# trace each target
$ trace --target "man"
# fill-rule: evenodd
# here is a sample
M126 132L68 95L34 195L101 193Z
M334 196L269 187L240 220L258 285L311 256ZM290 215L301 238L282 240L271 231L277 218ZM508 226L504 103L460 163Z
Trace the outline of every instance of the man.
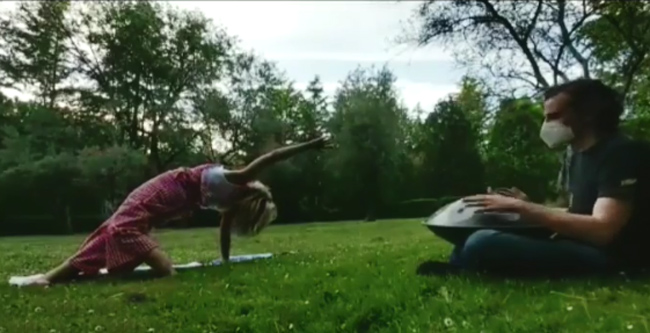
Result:
M648 158L650 151L645 144L629 139L619 132L619 119L623 112L622 101L615 91L598 80L580 79L548 89L544 97L544 121L540 134L541 139L552 149L565 147L569 144L561 178L569 195L569 208L565 211L546 207L527 201L521 192L504 195L490 193L464 198L468 205L480 207L480 212L508 211L520 214L523 219L542 225L554 234L548 238L537 239L491 230L482 230L470 235L464 244L457 245L451 260L464 269L501 272L556 273L598 273L619 269L646 265L650 246L650 179Z

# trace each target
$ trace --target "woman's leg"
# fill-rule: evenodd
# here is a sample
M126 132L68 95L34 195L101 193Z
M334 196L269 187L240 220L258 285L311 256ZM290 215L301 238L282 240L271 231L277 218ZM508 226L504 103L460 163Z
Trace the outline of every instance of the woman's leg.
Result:
M123 264L117 267L112 267L107 269L109 275L118 278L125 277L133 272L139 265L143 263L151 267L154 274L160 277L172 276L176 274L171 261L167 255L163 251L158 248L154 248L148 253L143 254L139 259Z
M160 276L172 276L176 274L176 270L174 269L173 264L171 260L168 255L158 248L155 248L148 253L144 259L144 263L151 267L156 274Z
M74 279L74 278L79 277L80 270L70 264L70 260L67 260L55 268L49 271L41 278L35 279L32 285L37 285L46 286L54 283L58 283ZM144 263L151 267L155 274L162 277L176 275L176 270L174 269L173 264L168 255L158 248L155 248L148 253L144 258ZM111 270L110 274L123 274L132 271L132 269L120 268ZM138 265L129 265L133 268Z
M60 265L44 274L40 274L35 276L27 283L23 286L48 286L54 283L61 282L72 279L78 275L79 271L70 265L67 260Z
M159 248L157 243L149 235L153 227L156 227L174 217L188 215L191 211L193 197L188 197L185 181L187 175L185 170L165 172L133 191L113 216L111 225L107 227L108 236L105 256L107 270L111 273L125 273L136 268L139 264L144 263L151 267L154 272L163 276L168 276L176 273L169 257Z
M55 268L47 272L44 276L44 280L46 280L48 284L57 283L67 281L75 278L79 276L80 271L74 267L70 263L68 259L61 264Z
M166 218L185 208L187 199L184 187L178 184L178 173L168 172L142 185L131 193L120 206L112 217L86 239L76 254L57 267L37 279L34 284L46 285L71 279L77 277L82 273L84 277L97 275L102 268L106 268L110 273L125 273L133 270L140 263L145 262L157 273L165 276L175 274L171 261L165 253L158 249L157 245L147 234L154 220Z
M51 284L65 282L79 277L80 273L84 271L84 276L89 276L96 275L105 264L104 252L105 244L105 226L103 225L92 233L80 246L78 251L71 257L66 260L58 266L52 269L46 273L31 281L30 285L46 286Z

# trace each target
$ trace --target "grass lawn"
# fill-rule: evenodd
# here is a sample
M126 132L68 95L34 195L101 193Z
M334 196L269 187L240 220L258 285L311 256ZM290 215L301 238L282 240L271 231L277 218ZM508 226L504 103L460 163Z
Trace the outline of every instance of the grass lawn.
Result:
M5 284L10 274L29 274L47 269L72 253L83 239L83 235L64 237L25 237L0 239L0 271L5 281L0 287L0 332L23 333L56 332L71 333L94 332L180 332L328 332L649 332L644 314L650 317L650 288L642 281L627 282L623 279L603 281L531 281L487 280L476 277L423 277L415 275L417 264L430 259L444 259L450 248L416 221L384 221L373 223L337 223L271 227L255 239L234 239L233 253L273 252L277 257L265 261L186 271L171 279L87 282L44 289L17 289ZM156 237L178 263L218 258L215 229L157 232Z

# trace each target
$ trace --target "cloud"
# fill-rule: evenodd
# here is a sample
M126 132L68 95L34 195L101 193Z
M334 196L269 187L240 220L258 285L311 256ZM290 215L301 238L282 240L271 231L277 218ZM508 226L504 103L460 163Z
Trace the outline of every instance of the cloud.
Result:
M434 52L428 52L408 50L400 52L364 53L366 52L281 52L261 53L266 59L278 61L323 61L344 62L367 63L397 63L445 61L453 60L450 55L439 50L434 50Z
M420 103L425 110L430 110L442 97L457 90L456 86L461 74L455 71L451 54L440 47L432 46L421 48L398 45L393 41L403 30L406 21L421 2L415 1L280 1L265 2L245 1L234 2L228 1L203 2L197 1L175 1L172 5L185 9L196 9L240 39L243 47L252 49L266 59L278 62L279 68L286 71L290 79L295 81L297 87L305 87L308 81L317 74L322 78L325 90L330 96L349 72L359 66L389 66L398 77L397 86L406 105L411 108Z
M283 53L335 53L348 52L352 54L365 53L384 53L393 51L399 46L392 40L401 33L404 23L421 2L417 1L271 1L267 2L255 1L215 1L211 2L191 1L171 1L171 5L187 10L195 10L212 19L215 23L224 27L232 34L239 37L244 47L270 54Z
M459 86L452 84L439 85L420 82L411 82L407 80L397 80L396 85L407 106L412 110L419 103L424 111L428 112L432 111L435 105L441 100L451 94L459 92Z
M31 94L24 92L18 90L13 88L7 88L4 87L0 88L0 93L11 99L17 99L24 102L28 101L34 98L35 97Z
M387 65L398 78L397 85L406 105L413 107L419 102L425 110L430 110L439 99L457 90L456 85L463 73L454 68L451 53L435 45L421 48L398 45L391 40L401 32L405 22L421 2L417 1L173 1L165 3L184 10L196 11L211 19L241 41L242 47L253 50L264 58L277 62L280 69L286 72L289 79L298 82L306 82L318 74L325 84L325 90L332 94L348 73L360 65L364 67ZM16 2L1 2L0 10L14 6Z
M442 99L453 93L457 93L460 89L459 86L451 84L447 85L441 85L419 82L414 82L407 80L400 80L398 79L395 84L397 90L401 98L405 104L410 110L414 109L419 103L421 107L426 113L432 111L435 105ZM340 85L340 82L326 81L322 83L324 92L327 96L332 97ZM307 86L309 82L297 82L294 86L298 89L304 90Z

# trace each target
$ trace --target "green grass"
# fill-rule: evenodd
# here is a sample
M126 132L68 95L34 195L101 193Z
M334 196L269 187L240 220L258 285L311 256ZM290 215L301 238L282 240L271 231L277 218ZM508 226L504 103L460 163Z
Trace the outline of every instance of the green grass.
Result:
M172 279L87 282L44 289L17 289L4 284L0 287L0 332L25 333L54 332L76 333L81 332L263 332L530 332L648 332L644 315L650 314L650 290L643 281L626 282L622 279L605 281L537 281L485 280L478 277L423 277L415 275L415 269L421 261L445 258L450 246L436 238L416 221L385 221L373 223L338 223L272 227L256 238L234 240L233 253L272 252L278 255L271 260L187 271ZM29 237L0 239L0 271L5 279L11 274L29 274L46 269L68 256L82 240L83 236L63 237ZM178 263L218 258L215 229L157 232L156 237Z

